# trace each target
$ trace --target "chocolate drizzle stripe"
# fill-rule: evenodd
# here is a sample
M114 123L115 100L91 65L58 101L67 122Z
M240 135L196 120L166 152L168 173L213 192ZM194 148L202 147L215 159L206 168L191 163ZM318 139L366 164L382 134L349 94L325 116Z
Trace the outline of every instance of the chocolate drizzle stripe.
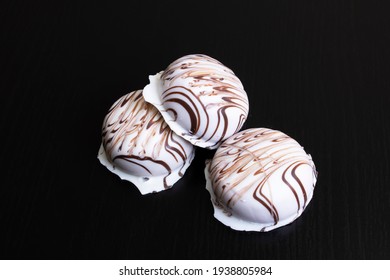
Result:
M272 217L274 221L274 226L279 220L279 215L277 210L275 206L272 201L265 196L262 191L263 186L267 179L268 179L269 175L258 185L253 193L252 197L266 208ZM257 196L257 193L261 194L259 195L261 196Z
M283 173L282 178L283 182L287 185L293 194L296 200L297 204L297 212L299 211L300 207L300 203L297 192L295 190L293 186L287 181L286 176L287 171L291 168L290 167L296 164L296 162L294 162L285 169Z
M196 110L192 110L191 106L188 105L188 103L181 99L175 98L169 98L164 101L164 103L173 102L178 104L187 111L188 114L190 118L191 123L190 130L191 133L194 134L199 131L199 122L200 118L198 109L194 106L193 108ZM175 110L171 109L169 109L173 111ZM191 99L190 102L192 102Z
M133 155L119 155L115 157L111 160L115 161L119 159L127 161L131 161L133 159L141 161L150 161L154 163L158 164L162 166L168 171L170 172L171 170L170 166L165 162L161 160L157 160L147 156L142 157ZM150 174L150 171L149 172Z
M307 195L304 187L301 181L297 175L296 176L296 171L298 167L304 164L308 164L304 162L300 162L302 163L297 164L292 170L291 174L294 179L296 180L300 187L304 198L303 210L306 206L307 198Z
M172 134L171 132L167 138L166 143L167 151L171 153L173 157L177 160L176 156L171 151L171 150L175 152L176 154L180 156L183 161L187 160L186 159L186 157L184 149L182 145L173 138L173 132ZM176 147L169 144L169 140L176 144Z
M118 156L111 160L113 161L113 162L117 160L118 159L124 160L131 163L139 166L145 170L151 175L152 175L151 171L145 166L131 159L131 157L122 156Z
M209 116L206 109L204 105L196 94L191 90L183 86L172 86L162 93L162 97L164 104L167 102L175 102L177 103L186 110L190 118L190 133L193 135L197 135L200 127L200 123L203 116L206 118L205 123L206 121L204 132L198 136L198 139L201 139L206 133L208 129L209 125ZM184 98L190 102L192 106L188 106L188 104L178 98L172 99L167 97L172 95L178 95ZM168 109L175 112L175 116L178 113L170 106ZM199 109L203 110L200 113ZM178 99L181 102L177 102Z

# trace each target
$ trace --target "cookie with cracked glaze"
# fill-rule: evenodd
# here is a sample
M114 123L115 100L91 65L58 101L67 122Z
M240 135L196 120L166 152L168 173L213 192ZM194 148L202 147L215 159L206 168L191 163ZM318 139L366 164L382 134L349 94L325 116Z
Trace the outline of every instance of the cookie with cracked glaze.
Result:
M189 142L175 134L168 126L159 112L150 104L144 101L142 94L142 90L137 90L123 96L113 104L103 122L102 133L102 143L98 153L98 157L101 163L122 179L132 182L139 190L143 194L162 191L168 189L183 176L194 156L194 148Z
M152 103L161 113L172 130L196 146L212 149L216 149L221 142L241 129L248 115L249 107L248 98L241 82L232 70L213 58L200 54L195 54L182 57L174 61L163 71L153 76L149 76L150 82L144 89L143 94L146 101Z
M214 215L219 221L235 230L250 231L269 231L291 223L301 215L312 198L317 178L317 172L313 160L296 141L282 132L265 128L251 128L238 133L225 140L217 150L212 160L206 162L205 174L207 183L205 188L209 191L214 209Z

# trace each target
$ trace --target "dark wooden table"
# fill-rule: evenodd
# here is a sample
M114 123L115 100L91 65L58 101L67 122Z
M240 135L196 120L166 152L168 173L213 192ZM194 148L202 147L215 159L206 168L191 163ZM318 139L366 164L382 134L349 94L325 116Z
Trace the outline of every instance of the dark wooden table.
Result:
M143 1L103 2L86 4L63 1L7 1L0 9L1 118L0 249L0 259L12 259L390 259L390 45L390 28L389 5L368 1L199 1L184 3L177 1ZM183 178L171 190L154 195L142 196L133 185L108 172L95 158L99 147L102 121L110 105L124 93L143 88L148 82L148 75L162 70L174 59L191 52L208 54L233 69L244 85L250 99L250 114L245 127L267 127L283 131L301 143L312 156L319 172L314 198L302 216L292 224L269 233L237 232L226 227L213 218L213 211L203 174L204 162L213 152L198 149L195 160Z

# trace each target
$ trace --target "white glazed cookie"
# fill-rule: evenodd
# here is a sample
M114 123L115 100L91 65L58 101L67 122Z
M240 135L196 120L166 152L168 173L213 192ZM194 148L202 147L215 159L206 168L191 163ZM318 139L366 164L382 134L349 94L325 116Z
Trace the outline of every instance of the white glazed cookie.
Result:
M143 100L142 94L142 90L138 90L125 95L115 102L104 119L102 130L102 143L98 155L99 161L112 172L116 174L121 178L132 182L139 190L143 194L161 191L169 188L182 177L190 164L194 156L194 147L188 142L174 133L164 121L160 113L151 105Z
M181 57L169 65L166 70L150 77L150 84L145 87L143 94L146 101L152 103L161 113L171 129L194 145L215 150L222 141L240 130L248 116L249 106L247 95L240 80L231 70L215 59L205 55L198 54Z
M214 216L224 224L236 230L253 231L269 231L290 223L299 217L312 198L317 175L313 160L296 141L280 131L263 128L254 128L245 130L234 135L222 143L211 160L206 163L205 173L207 182L206 188L210 193L214 209Z

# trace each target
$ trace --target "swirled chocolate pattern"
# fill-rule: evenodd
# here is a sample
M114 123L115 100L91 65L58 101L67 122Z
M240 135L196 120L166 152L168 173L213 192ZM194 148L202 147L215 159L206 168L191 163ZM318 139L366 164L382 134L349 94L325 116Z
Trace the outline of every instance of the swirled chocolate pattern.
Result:
M207 162L205 171L207 182L206 188L210 192L215 211L214 215L218 220L236 230L259 231L268 231L290 223L300 216L312 197L317 176L315 166L311 158L296 141L280 131L263 128L253 128L238 133L229 138L221 144L211 161Z
M143 100L142 94L142 90L138 90L125 95L115 102L104 119L102 131L102 144L98 156L103 165L123 179L130 181L135 184L142 194L160 191L171 187L184 173L194 156L194 149L191 144L173 132L165 122L160 113L151 105Z
M248 98L241 82L231 70L215 59L205 55L188 55L178 59L168 66L166 70L154 76L150 76L150 84L145 87L143 93L145 100L153 104L161 113L172 130L197 146L215 149L222 141L240 130L247 118L249 109Z

